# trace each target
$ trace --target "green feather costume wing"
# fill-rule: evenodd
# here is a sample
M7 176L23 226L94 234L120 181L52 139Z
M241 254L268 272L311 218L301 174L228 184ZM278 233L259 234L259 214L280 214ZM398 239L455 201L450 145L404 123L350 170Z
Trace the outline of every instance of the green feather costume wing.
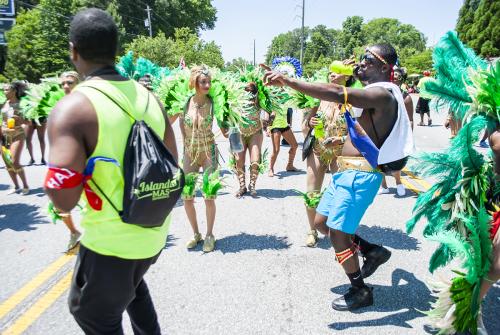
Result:
M439 243L439 246L431 258L429 268L431 272L455 259L461 260L463 272L456 272L457 276L450 283L438 283L435 287L437 300L427 314L433 326L439 329L439 334L451 334L467 331L477 334L477 316L479 309L479 291L482 280L489 270L492 245L489 235L489 223L491 219L486 209L489 205L487 195L496 189L491 157L485 156L476 150L474 144L487 124L498 124L500 120L498 107L500 100L499 68L498 61L487 68L486 62L478 57L459 41L455 32L449 32L444 36L436 47L433 55L436 78L427 80L422 85L422 93L431 95L439 101L448 104L458 118L463 119L464 125L452 142L450 147L443 152L418 154L415 161L424 176L433 176L437 181L428 191L420 194L414 208L414 216L407 224L407 230L410 234L419 220L425 217L427 221L424 231L424 236Z
M475 70L480 70L486 68L486 62L474 54L473 50L465 46L459 39L455 31L449 31L445 36L441 38L434 50L433 55L434 68L436 72L436 78L425 81L421 87L421 93L425 96L431 96L437 99L436 103L443 105L449 105L451 112L461 121L469 110L472 100L467 90L467 86L471 84L471 80L468 75L470 69Z
M58 84L53 81L48 81L37 85L31 84L26 96L21 99L21 111L25 119L34 121L38 124L40 124L39 120L42 118L47 118L52 110L60 99L65 95L63 91Z

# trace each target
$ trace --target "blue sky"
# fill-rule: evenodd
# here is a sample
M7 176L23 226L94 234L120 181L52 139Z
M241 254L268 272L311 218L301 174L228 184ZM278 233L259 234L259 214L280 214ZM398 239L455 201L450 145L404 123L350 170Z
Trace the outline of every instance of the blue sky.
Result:
M223 55L226 62L238 57L253 61L253 40L256 39L256 56L257 62L262 62L273 37L281 33L300 27L301 23L300 18L302 0L216 0L212 3L217 9L217 21L213 30L201 32L201 37L207 41L214 40L222 49ZM403 1L373 0L344 1L330 0L306 0L305 25L311 27L319 24L338 29L346 17L356 15L362 16L367 21L374 18L383 17L396 18L402 22L411 24L426 35L429 45L433 45L446 31L454 29L463 0L425 0Z

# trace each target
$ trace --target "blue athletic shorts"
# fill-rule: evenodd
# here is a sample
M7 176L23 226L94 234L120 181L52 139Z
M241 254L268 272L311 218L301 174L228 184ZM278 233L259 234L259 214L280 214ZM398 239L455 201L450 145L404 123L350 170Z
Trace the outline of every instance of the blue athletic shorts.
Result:
M332 181L324 193L316 210L320 214L327 217L326 225L332 229L341 231L350 234L354 234L357 229L364 214L369 206L373 201L379 189L383 177L381 173L375 172L366 172L354 170L348 170L333 174Z

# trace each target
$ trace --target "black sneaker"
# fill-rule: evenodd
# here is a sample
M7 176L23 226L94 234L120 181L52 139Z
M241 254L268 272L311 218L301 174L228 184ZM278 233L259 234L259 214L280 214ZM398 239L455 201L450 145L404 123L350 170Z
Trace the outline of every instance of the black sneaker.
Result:
M377 269L381 265L388 261L391 256L391 252L387 249L381 246L376 246L371 250L363 255L364 260L363 265L361 271L363 278L367 278L371 276Z
M353 287L349 288L349 291L344 295L332 301L332 309L339 311L350 311L369 306L373 305L373 289L367 286L359 288Z

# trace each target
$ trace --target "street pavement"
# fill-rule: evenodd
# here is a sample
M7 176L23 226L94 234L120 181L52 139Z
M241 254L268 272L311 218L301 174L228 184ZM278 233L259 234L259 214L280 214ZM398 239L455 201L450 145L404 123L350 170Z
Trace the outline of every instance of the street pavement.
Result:
M348 280L340 266L336 262L329 241L323 238L316 248L306 248L305 241L308 227L301 197L294 190L305 190L305 163L300 160L300 149L295 162L302 172L284 173L288 147L282 146L274 177L260 176L257 183L259 197L236 199L237 179L227 171L228 151L227 140L220 136L217 141L226 163L222 162L226 185L217 201L217 213L215 229L217 248L213 253L203 254L200 247L193 251L186 251L185 244L192 234L181 203L173 210L173 219L167 243L157 263L151 267L145 278L154 300L163 334L419 334L435 333L426 325L425 311L429 309L432 298L427 283L433 279L450 277L449 267L433 277L428 271L428 261L437 244L422 239L423 221L410 236L405 233L405 222L409 219L417 195L409 190L405 197L396 197L394 179L388 178L391 194L378 195L364 217L359 233L362 237L388 247L392 252L392 258L366 281L374 289L375 305L355 312L336 312L329 307L333 298L346 291ZM42 183L45 172L45 166L28 166L26 171L32 191L28 196L6 194L10 181L4 168L0 169L0 334L81 334L67 307L68 281L76 257L63 255L69 234L62 223L52 224L46 214L48 198L43 194ZM441 151L448 143L449 132L442 126L445 115L433 113L433 127L415 127L417 150ZM484 320L490 334L500 334L500 321L494 316L500 307L500 286L494 286L484 304ZM196 203L202 234L206 228L203 200ZM299 130L300 115L296 112L293 124L298 141L302 142L303 137ZM422 191L427 184L405 176L407 182ZM123 321L126 334L132 334L126 313ZM38 143L34 141L37 163L40 159ZM271 149L271 142L266 138L263 147ZM27 163L29 159L25 151L21 162ZM174 124L175 132L179 135L178 124ZM78 223L79 213L75 209L74 214ZM324 187L331 179L327 175Z

